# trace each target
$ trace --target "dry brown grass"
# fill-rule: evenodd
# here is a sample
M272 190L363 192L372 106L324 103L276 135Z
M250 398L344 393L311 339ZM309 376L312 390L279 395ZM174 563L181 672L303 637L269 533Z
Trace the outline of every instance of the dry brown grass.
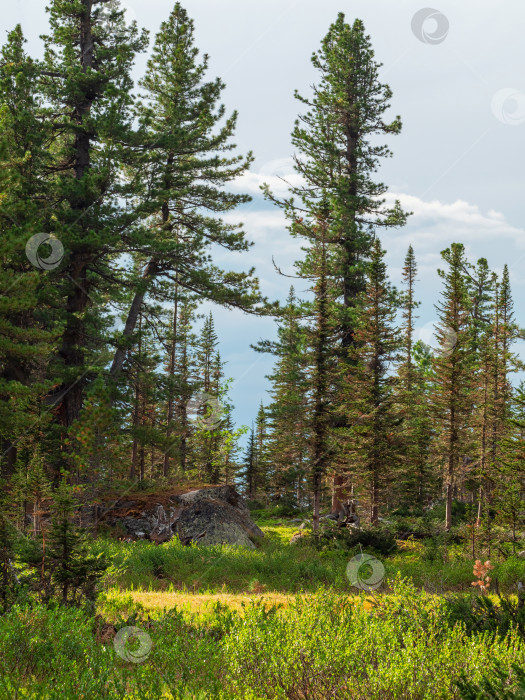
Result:
M276 605L286 607L299 596L285 594L277 592L266 592L262 594L246 593L237 594L227 593L205 594L194 594L186 592L138 591L131 591L130 594L135 602L139 603L148 611L161 611L175 607L180 610L194 614L200 614L210 612L217 601L233 610L242 611L244 606L248 605L252 602L262 602L266 608ZM372 609L373 602L365 601L365 609ZM302 594L298 597L305 598L311 594ZM356 600L353 596L348 597Z
M247 593L241 594L220 593L214 594L197 594L177 592L145 591L134 591L130 593L134 600L144 606L145 609L150 611L174 608L197 614L210 611L217 602L236 610L242 611L243 607L253 601L263 601L269 607L276 604L287 606L296 596L273 592L262 594L251 594Z

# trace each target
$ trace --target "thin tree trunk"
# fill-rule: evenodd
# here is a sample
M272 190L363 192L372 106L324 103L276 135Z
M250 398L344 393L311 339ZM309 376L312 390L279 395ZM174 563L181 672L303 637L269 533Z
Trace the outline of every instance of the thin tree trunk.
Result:
M135 331L137 323L146 293L147 285L147 281L152 278L157 274L157 267L156 260L153 256L146 266L143 272L140 288L135 294L131 303L119 346L115 352L114 358L110 370L110 375L115 378L121 372L128 349L127 343Z
M447 482L446 489L446 502L445 525L445 530L448 531L450 530L452 523L452 484Z
M316 535L319 531L320 511L320 504L321 486L320 479L317 479L314 485L313 496L313 531Z
M175 296L172 323L173 340L170 350L170 355L168 371L168 390L166 440L167 449L164 455L163 473L166 478L169 474L170 466L170 454L171 448L170 439L173 431L174 407L174 400L171 383L173 380L175 370L177 339L178 298L178 284L176 278L175 287Z
M482 495L483 491L481 486L480 485L479 492L478 509L476 523L476 527L480 527L481 523L482 511Z

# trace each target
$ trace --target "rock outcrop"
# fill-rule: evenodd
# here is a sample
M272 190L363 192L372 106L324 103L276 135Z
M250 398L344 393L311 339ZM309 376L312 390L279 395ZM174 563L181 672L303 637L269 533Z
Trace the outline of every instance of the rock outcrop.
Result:
M157 543L165 542L177 535L183 544L197 543L201 545L229 544L251 548L255 546L253 540L264 534L252 520L245 502L232 486L218 486L198 489L177 495L170 496L168 504L157 503L137 511L132 501L125 504L128 508L128 514L123 517L114 512L106 520L110 525L122 524L132 539L149 539Z

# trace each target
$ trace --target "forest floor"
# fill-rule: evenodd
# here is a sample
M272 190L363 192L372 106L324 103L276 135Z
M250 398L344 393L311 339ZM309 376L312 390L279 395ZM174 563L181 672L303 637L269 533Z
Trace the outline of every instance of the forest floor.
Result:
M404 531L401 539L391 534L378 536L368 543L348 546L329 534L320 545L307 535L297 544L290 544L290 539L297 531L298 523L286 518L265 516L255 518L265 535L253 550L230 546L184 547L175 539L161 546L145 541L127 543L109 539L100 539L95 542L96 551L104 553L112 562L104 581L106 590L151 594L147 601L155 601L154 607L159 607L164 592L167 600L187 600L190 593L217 597L236 605L235 595L279 596L312 593L325 588L349 595L359 592L347 578L347 563L359 553L365 552L375 557L384 569L383 582L377 593L388 592L390 582L397 577L410 579L416 587L431 593L463 592L472 594L473 568L472 544L468 541L461 541L454 533L447 544L442 535L425 538L416 532L417 538ZM525 560L493 545L491 560L494 566L492 590L508 593L516 593L518 580L525 582ZM488 559L487 549L480 541L475 550L475 558ZM412 523L410 527L416 529L420 525Z
M93 551L104 552L111 561L95 611L33 604L16 606L2 617L0 627L0 699L30 697L45 700L84 698L184 700L297 700L335 698L346 700L470 700L483 697L517 699L525 688L525 639L525 607L520 607L514 594L519 580L525 581L525 561L514 554L504 531L491 532L493 576L489 595L474 587L472 545L477 558L487 559L487 545L481 534L472 544L463 525L447 535L417 519L389 523L390 530L360 531L357 545L352 534L329 529L319 541L307 534L297 545L289 543L300 521L263 512L253 514L266 535L253 550L229 546L185 547L176 539L162 545L144 541L127 543L108 538L93 540ZM381 585L375 590L358 590L347 577L347 563L363 551L380 561Z

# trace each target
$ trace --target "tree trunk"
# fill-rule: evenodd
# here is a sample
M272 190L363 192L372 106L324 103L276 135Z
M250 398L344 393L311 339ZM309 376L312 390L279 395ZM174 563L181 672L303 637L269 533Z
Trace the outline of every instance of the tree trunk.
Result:
M313 502L313 531L316 535L319 531L320 509L320 499L321 485L319 479L314 485Z
M445 530L448 531L451 529L452 521L452 485L449 481L446 486L446 502L445 525Z
M374 474L372 481L371 498L371 502L370 517L371 525L376 526L379 524L379 485L377 477L377 474Z
M84 378L83 374L85 337L84 316L89 300L89 286L87 278L87 266L91 259L91 252L79 246L79 249L70 251L69 264L66 276L72 283L72 288L68 296L66 306L66 324L59 353L63 361L66 374L63 390L59 395L60 407L58 414L63 425L68 428L79 417L83 403ZM76 133L73 151L73 168L76 181L82 180L89 170L91 163L91 134L86 122L90 114L93 100L86 95L81 95L72 113L72 120L76 126ZM79 51L82 70L86 72L93 68L94 46L91 12L93 3L87 2L81 19L80 42ZM80 196L76 193L70 196L69 204L80 220L83 214L93 203L86 186Z
M346 500L343 488L343 485L345 480L342 475L334 475L332 485L333 490L332 495L332 501L331 512L335 513L339 512L342 508L342 504L343 500Z
M118 376L122 369L128 349L126 343L134 333L146 293L147 282L149 278L154 277L157 272L156 258L152 258L148 263L143 271L140 289L135 293L129 310L121 340L115 354L110 370L110 375L114 377Z
M170 382L173 381L175 370L177 339L178 294L178 286L176 280L175 285L175 297L172 324L173 339L170 351L170 356L168 370L168 388L166 439L167 447L164 457L163 473L165 478L169 475L170 465L170 456L171 448L170 439L173 431L174 409L174 399Z

